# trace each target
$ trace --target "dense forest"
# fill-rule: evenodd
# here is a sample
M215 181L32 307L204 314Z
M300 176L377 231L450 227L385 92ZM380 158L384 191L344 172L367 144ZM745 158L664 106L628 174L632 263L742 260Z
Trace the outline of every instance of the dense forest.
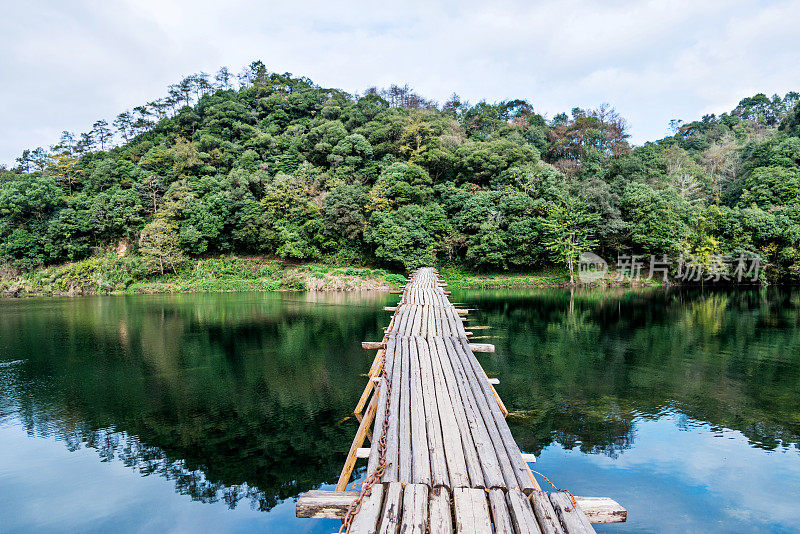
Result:
M794 283L800 279L800 94L792 92L783 97L760 94L742 100L732 112L691 122L672 121L673 136L631 148L625 120L607 105L544 117L525 99L471 105L454 95L443 105L424 99L408 87L370 88L361 96L318 86L308 79L270 72L257 60L236 76L224 67L215 75L195 74L170 87L165 97L122 113L110 123L99 119L88 133L64 133L55 146L24 151L13 169L0 168L0 265L17 272L124 250L142 273L178 272L192 258L234 253L410 269L423 264L452 264L485 271L531 271L552 265L569 266L581 250L591 250L612 261L620 255L690 256L710 271L723 255L760 255L763 279Z

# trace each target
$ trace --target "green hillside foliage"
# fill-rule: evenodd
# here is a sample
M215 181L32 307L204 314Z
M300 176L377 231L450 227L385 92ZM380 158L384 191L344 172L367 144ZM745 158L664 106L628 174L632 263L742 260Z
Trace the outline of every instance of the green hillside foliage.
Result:
M215 76L193 75L170 87L168 96L121 114L110 124L100 119L88 133L75 136L66 131L56 146L24 151L15 169L0 171L0 262L19 271L86 258L116 248L123 240L151 274L177 273L192 258L234 253L304 261L343 258L390 269L409 269L438 262L476 270L521 272L572 265L581 249L590 249L612 261L620 254L692 255L759 254L769 281L797 281L800 275L800 115L797 92L770 98L762 94L743 99L732 112L687 123L673 120L674 135L632 149L623 118L606 106L591 110L577 108L548 119L523 100L470 104L455 96L438 106L404 86L357 95L318 86L308 79L270 72L256 61L236 77L223 67Z

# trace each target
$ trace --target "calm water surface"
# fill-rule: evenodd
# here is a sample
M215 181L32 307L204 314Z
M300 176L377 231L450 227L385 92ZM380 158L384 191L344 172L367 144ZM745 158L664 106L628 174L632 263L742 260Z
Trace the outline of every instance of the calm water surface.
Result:
M357 425L350 413L363 388L373 353L361 350L359 341L379 339L390 314L378 310L398 299L382 293L339 294L279 293L0 300L0 532L334 532L338 520L295 520L293 497L311 488L332 488ZM629 523L596 527L603 532L794 532L800 519L800 292L771 290L714 292L691 291L616 293L548 291L454 292L451 299L477 310L470 315L476 336L497 346L497 354L480 358L489 375L500 378L498 389L510 411L511 428L522 448L539 456L534 468L576 494L614 497L629 509Z

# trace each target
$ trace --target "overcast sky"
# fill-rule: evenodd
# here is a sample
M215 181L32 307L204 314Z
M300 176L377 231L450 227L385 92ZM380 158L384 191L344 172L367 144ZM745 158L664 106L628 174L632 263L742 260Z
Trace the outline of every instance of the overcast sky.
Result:
M165 95L167 85L197 71L213 72L224 64L236 72L255 59L262 59L270 70L307 76L321 85L358 93L370 86L408 83L421 95L442 102L454 91L471 102L527 98L538 112L551 116L576 106L593 107L607 101L628 119L633 141L638 144L665 136L670 118L692 119L732 109L741 98L760 92L781 94L800 89L800 0L755 1L739 0L604 0L404 2L305 1L282 2L138 0L62 1L2 1L0 20L0 163L11 164L23 149L54 144L62 130L87 131L99 117L111 121L119 112Z

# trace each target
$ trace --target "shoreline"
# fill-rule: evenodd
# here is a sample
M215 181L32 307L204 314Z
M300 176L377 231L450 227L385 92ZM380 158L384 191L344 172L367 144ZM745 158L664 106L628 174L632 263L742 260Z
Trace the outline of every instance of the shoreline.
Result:
M318 291L359 291L370 290L383 291L396 290L405 280L405 275L387 270L319 262L291 263L272 258L256 256L223 256L192 260L176 273L149 275L142 273L135 257L119 257L114 254L106 254L75 262L39 268L27 273L0 273L0 298L17 298L51 296L64 297L102 295L289 291L295 290ZM661 284L620 282L609 278L589 286L580 284L570 285L567 271L552 269L531 273L474 273L451 267L441 267L440 270L450 289L544 289L597 288L626 288L657 287Z

